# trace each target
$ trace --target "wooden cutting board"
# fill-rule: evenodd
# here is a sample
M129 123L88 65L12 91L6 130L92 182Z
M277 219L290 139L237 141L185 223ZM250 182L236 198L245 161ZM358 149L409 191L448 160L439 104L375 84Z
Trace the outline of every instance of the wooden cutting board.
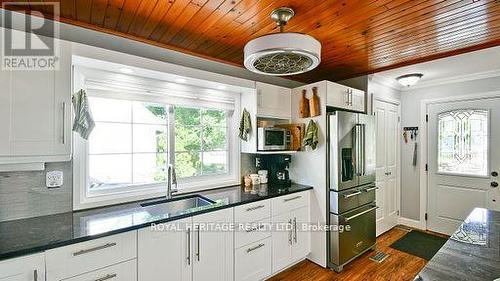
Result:
M283 124L275 125L275 127L286 128L284 129L289 129L291 133L291 146L290 150L295 151L299 151L302 149L302 145L305 132L306 125L303 123L294 123L292 124Z
M308 118L310 113L310 102L306 97L307 90L305 89L303 90L302 91L302 95L301 99L299 103L299 117L302 118Z
M309 100L309 105L310 117L313 117L318 116L321 114L320 109L320 102L319 98L317 94L317 87L313 87L312 90L313 94L311 98Z

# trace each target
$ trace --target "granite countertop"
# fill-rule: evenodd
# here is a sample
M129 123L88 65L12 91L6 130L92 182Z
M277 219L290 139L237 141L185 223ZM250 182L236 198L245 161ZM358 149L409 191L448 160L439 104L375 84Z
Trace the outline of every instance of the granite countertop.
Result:
M216 202L215 204L180 213L168 214L148 213L146 208L140 207L142 203L157 201L159 198L131 203L93 209L32 218L0 222L0 260L25 255L106 236L146 227L153 223L162 223L234 206L240 205L312 189L311 186L293 184L286 189L268 184L263 184L247 193L241 186L233 186L195 193ZM190 196L186 194L175 197Z
M476 208L471 212L467 218L445 244L428 263L415 279L424 281L433 280L483 280L492 281L500 278L500 212L481 208Z

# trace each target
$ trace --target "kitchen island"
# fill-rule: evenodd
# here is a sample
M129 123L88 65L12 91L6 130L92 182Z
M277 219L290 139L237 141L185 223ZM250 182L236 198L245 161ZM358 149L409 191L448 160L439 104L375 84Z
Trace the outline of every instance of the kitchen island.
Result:
M461 280L486 280L491 281L500 278L500 212L481 208L475 208L441 249L435 255L418 275L414 280L421 280L425 281L436 280L452 280L456 281Z

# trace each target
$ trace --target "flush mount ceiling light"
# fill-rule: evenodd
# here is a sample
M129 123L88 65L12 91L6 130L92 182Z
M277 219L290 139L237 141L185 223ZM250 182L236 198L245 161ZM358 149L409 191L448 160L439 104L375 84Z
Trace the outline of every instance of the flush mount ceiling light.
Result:
M413 74L408 74L397 77L396 79L400 84L404 86L409 87L417 83L423 76L423 74L419 73L411 73Z
M294 11L290 8L282 7L274 10L271 14L271 19L277 23L280 28L280 33L270 34L254 39L247 43L244 49L244 64L246 68L253 72L266 75L281 76L291 75L303 73L311 70L317 67L320 63L321 45L319 41L309 35L297 33L284 32L284 27L290 19L294 16Z

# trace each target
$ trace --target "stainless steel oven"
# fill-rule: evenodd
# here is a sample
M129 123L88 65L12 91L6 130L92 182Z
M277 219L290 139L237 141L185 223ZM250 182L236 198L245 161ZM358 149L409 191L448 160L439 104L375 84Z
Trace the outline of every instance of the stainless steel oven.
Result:
M291 134L290 130L284 128L266 127L259 127L257 130L258 134L257 138L258 140L258 144L257 149L260 151L286 150L290 148L291 142Z

